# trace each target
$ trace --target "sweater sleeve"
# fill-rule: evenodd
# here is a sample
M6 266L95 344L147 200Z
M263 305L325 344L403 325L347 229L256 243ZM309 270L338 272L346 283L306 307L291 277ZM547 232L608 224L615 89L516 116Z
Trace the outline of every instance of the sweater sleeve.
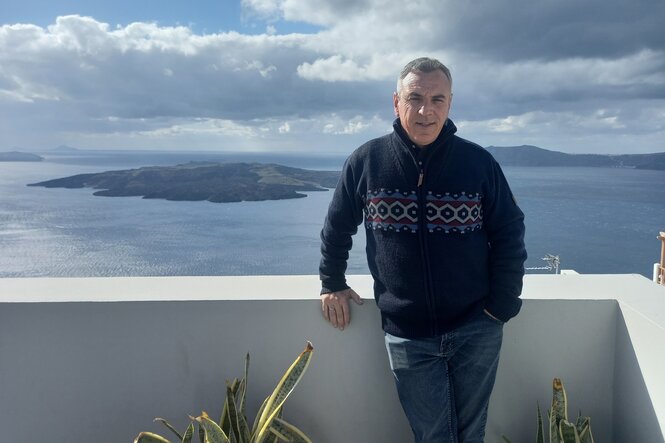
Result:
M357 179L354 173L351 158L346 161L340 178L332 198L321 234L321 259L319 269L320 278L322 283L322 294L344 290L350 288L346 283L345 274L349 252L352 247L352 236L357 233L358 225L362 222L363 214L363 203L357 192Z
M505 177L498 163L492 159L488 197L484 202L484 224L487 229L490 249L489 254L490 294L485 307L491 314L503 321L507 321L519 313L522 302L520 298L524 273L524 263L527 257L524 240L525 229L524 222L524 215L518 206Z

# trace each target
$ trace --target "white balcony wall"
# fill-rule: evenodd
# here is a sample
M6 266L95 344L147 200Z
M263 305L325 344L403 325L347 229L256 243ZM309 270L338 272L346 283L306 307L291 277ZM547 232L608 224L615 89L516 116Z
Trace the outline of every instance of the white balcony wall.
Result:
M187 416L206 410L213 418L219 415L225 391L224 380L242 375L244 354L251 352L248 411L252 414L308 340L314 344L315 353L309 370L286 405L285 417L305 430L316 443L411 442L411 434L398 403L383 344L379 314L372 300L353 310L353 324L342 333L330 327L321 319L317 277L189 277L69 279L0 279L0 416L1 442L131 442L141 430L157 431L168 437L168 431L151 420L162 416L183 430L188 422ZM535 404L546 410L550 404L552 377L564 379L572 417L580 410L591 417L596 442L664 442L665 398L662 369L665 365L665 288L635 275L592 276L559 275L526 277L523 312L505 327L504 345L495 392L491 400L486 442L499 442L503 433L517 443L535 441ZM351 277L351 284L365 297L371 298L371 279L365 276Z

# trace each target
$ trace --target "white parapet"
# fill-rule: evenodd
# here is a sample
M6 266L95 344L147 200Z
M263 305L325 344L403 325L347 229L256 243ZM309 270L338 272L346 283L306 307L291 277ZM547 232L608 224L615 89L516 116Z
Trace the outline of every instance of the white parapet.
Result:
M53 442L131 442L140 430L169 432L151 421L155 416L165 417L184 430L190 416L205 410L214 417L219 414L224 394L224 380L241 376L245 352L251 352L248 411L251 416L308 339L314 343L315 353L310 369L285 406L285 417L301 426L317 443L402 443L411 440L409 428L399 406L385 352L378 311L372 300L372 282L370 276L350 276L350 283L367 301L363 307L353 307L351 326L342 332L333 329L321 318L317 276L259 276L255 277L161 277L61 279L0 279L0 427L3 431L2 442L38 441L43 435ZM561 377L567 389L571 415L580 410L591 417L596 442L662 442L665 422L665 354L665 289L638 275L565 275L530 275L525 278L523 312L505 326L504 344L496 387L490 405L486 442L498 442L502 433L516 441L530 441L535 433L535 409L538 402L544 410L550 401L552 377Z

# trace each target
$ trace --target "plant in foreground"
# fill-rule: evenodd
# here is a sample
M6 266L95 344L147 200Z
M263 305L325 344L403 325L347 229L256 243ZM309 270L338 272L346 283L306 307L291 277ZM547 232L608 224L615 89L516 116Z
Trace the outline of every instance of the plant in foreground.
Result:
M553 382L553 396L551 409L548 413L549 417L549 421L550 443L594 443L590 425L590 417L581 417L581 411L575 423L568 421L567 402L567 396L563 385L560 379L554 377ZM537 417L538 421L537 438L537 443L544 443L544 437L543 420L539 406L537 406ZM505 443L511 443L509 439L504 436L502 436Z
M258 412L251 428L245 414L246 397L249 363L249 353L246 357L244 378L227 383L227 395L219 422L213 421L205 411L198 417L190 417L191 421L184 434L180 433L164 419L157 418L154 420L162 423L177 436L179 443L191 443L195 429L194 422L198 423L198 435L201 443L276 443L280 442L305 443L311 443L310 439L296 427L282 419L282 408L287 398L294 389L308 367L312 354L313 348L310 342L307 342L306 348L295 360L283 376L270 396L266 398ZM171 443L168 439L156 434L148 432L142 432L135 438L134 443Z

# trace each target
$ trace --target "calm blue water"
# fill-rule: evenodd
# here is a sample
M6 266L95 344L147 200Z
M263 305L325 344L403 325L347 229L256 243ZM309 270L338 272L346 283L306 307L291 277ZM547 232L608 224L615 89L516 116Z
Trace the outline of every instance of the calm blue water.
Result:
M25 186L29 183L76 174L153 165L171 165L194 160L261 161L315 169L340 170L344 159L340 157L306 157L254 154L80 152L68 154L46 154L46 161L38 163L0 163L0 277L48 276L232 275L279 274L314 274L318 272L319 234L332 192L313 192L303 199L222 204L203 202L174 202L127 197L95 197L90 189L51 189ZM540 257L547 253L560 254L563 267L583 273L639 273L650 277L653 263L658 261L660 247L655 235L665 228L665 172L592 168L514 168L504 168L514 192L527 217L527 246L530 257L526 266L541 266ZM349 273L368 273L364 256L364 237L361 230L355 241L349 264Z

